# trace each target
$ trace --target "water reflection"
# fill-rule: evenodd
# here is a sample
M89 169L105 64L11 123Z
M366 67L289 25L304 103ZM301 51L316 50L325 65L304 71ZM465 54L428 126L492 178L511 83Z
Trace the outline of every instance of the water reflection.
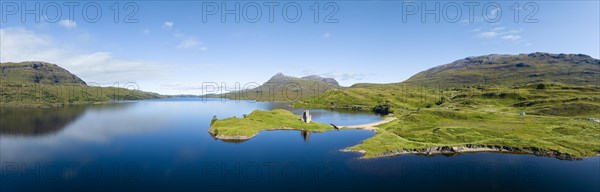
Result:
M300 132L302 137L305 142L308 142L310 139L310 132L308 131L302 131Z
M212 139L208 132L211 118L215 115L219 118L240 117L257 109L266 110L287 106L270 103L252 102L222 102L218 100L203 102L198 99L175 99L169 99L122 104L89 106L75 106L68 108L14 110L5 108L0 115L3 130L0 135L0 191L76 191L81 189L103 191L114 189L150 191L282 191L310 191L314 190L353 191L419 190L442 191L449 187L454 191L469 189L487 189L491 186L502 186L497 191L522 191L526 189L570 191L598 191L599 157L574 162L524 155L482 153L461 155L454 157L424 157L413 155L363 160L358 153L344 153L339 150L359 143L373 136L374 132L362 130L329 131L322 133L282 130L261 132L256 137L241 143L234 144ZM322 123L347 124L362 124L379 120L378 116L372 114L310 109L314 120ZM514 182L513 178L539 179L537 183ZM534 175L522 166L535 163ZM30 182L33 174L41 176L40 181ZM99 168L102 173L101 177L96 177L95 168ZM290 109L299 115L305 109ZM497 173L503 176L497 179L489 177ZM130 183L129 173L138 181ZM136 172L129 172L132 168L124 165L132 165ZM71 168L72 163L77 163L79 167Z
M356 125L364 124L378 121L382 119L382 116L375 114L367 112L362 111L358 111L339 109L321 109L299 108L289 108L290 111L297 115L301 115L304 110L309 110L312 117L312 120L318 122L326 124L330 124L332 123L339 126Z
M80 117L85 110L85 107L81 106L75 107L47 108L32 109L12 108L4 109L0 110L0 116L2 117L2 121L0 121L0 135L7 135L32 136L42 136L58 132L68 124Z
M77 105L61 107L45 108L8 108L0 107L0 116L2 120L0 123L0 135L7 136L18 136L37 137L49 135L57 133L82 116L86 110L102 109L111 110L109 109L116 110L126 107L126 103L121 104L91 105Z

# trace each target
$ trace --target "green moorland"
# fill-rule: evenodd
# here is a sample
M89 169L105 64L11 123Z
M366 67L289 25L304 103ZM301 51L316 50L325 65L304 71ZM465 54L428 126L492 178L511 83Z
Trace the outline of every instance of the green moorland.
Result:
M315 122L306 123L302 122L298 116L286 110L280 109L274 109L276 110L266 111L256 110L242 118L233 117L214 121L208 131L216 138L226 140L246 140L253 137L263 130L271 130L290 129L317 132L321 132L331 130L331 126Z
M20 63L0 63L0 106L7 107L36 107L59 106L67 104L77 104L100 103L123 100L136 100L152 98L160 98L164 96L158 94L136 90L137 88L135 84L125 85L128 88L91 86L87 84L78 77L57 65L43 62L22 62Z
M391 104L396 120L379 126L375 136L345 150L363 152L365 158L370 158L425 150L432 147L455 147L476 146L503 149L514 152L527 152L567 159L573 159L597 155L600 151L600 123L592 121L588 118L600 119L600 89L592 87L565 85L553 83L543 83L510 88L502 87L456 88L441 91L430 88L420 87L414 90L405 88L402 84L386 85L379 89L370 88L366 90L361 88L330 91L318 97L295 103L300 106L323 107L336 107L357 106L366 109L381 103ZM315 129L301 122L298 116L282 110L275 112L256 111L244 118L230 118L216 121L210 129L230 138L241 135L245 139L249 139L261 130L279 129L284 127L315 131L331 130L331 126L323 125ZM288 115L266 115L270 113L280 113ZM344 95L335 97L331 95Z
M471 147L475 146L500 149L517 152L521 151L569 159L597 155L600 151L600 102L600 61L585 55L536 53L516 55L494 55L471 57L433 68L417 74L405 82L390 84L356 84L349 89L329 91L321 95L296 102L295 106L307 107L348 108L359 110L368 110L382 104L390 105L397 120L381 125L377 135L346 150L363 152L366 158L420 151L438 147Z
M433 153L452 148L468 148L472 151L498 151L530 153L564 159L574 159L597 155L600 151L600 101L600 60L584 55L533 53L517 55L492 55L466 58L449 64L433 68L417 74L405 82L388 84L355 84L349 88L330 90L316 96L306 98L292 103L297 107L339 108L368 111L383 106L390 106L396 120L380 125L375 136L345 150L363 152L365 158L411 153ZM246 123L240 130L255 125ZM281 121L277 117L268 121Z

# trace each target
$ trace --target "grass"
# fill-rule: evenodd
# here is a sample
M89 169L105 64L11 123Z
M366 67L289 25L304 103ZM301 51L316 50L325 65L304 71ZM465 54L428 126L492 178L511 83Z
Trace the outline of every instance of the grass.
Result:
M419 111L406 111L401 114L396 114L398 119L389 123L380 126L379 133L375 136L366 140L357 146L350 147L351 150L361 150L366 152L365 157L375 157L384 153L401 150L408 150L421 149L434 146L464 146L470 144L476 145L505 146L513 148L535 148L547 151L556 151L578 157L592 156L600 152L600 124L582 119L575 119L567 117L521 116L517 114L482 112L473 110L423 109Z
M521 84L545 82L549 81L577 85L598 85L600 81L597 74L600 74L600 60L591 57L586 55L572 54L563 54L534 53L530 54L508 55L501 56L495 55L489 55L465 58L448 64L435 67L416 74L404 82L419 83L425 83L429 84L438 83L453 85L459 84L466 85L493 84L507 86L512 86Z
M0 106L5 107L38 107L59 106L67 104L78 104L101 103L123 100L136 100L152 98L161 98L165 96L159 94L135 90L138 86L134 84L126 84L127 88L109 87L89 86L81 79L75 75L55 64L43 62L25 62L15 63L10 62L6 63L0 63Z
M399 83L382 85L367 84L352 88L328 91L321 95L294 103L295 106L309 107L348 108L356 110L367 110L381 103L389 103L392 107L396 120L379 126L377 135L347 149L364 152L365 158L372 158L399 151L421 150L433 147L460 147L469 145L484 146L496 146L520 149L534 149L542 151L551 151L576 157L594 156L600 152L600 124L586 119L591 118L600 119L600 90L596 87L567 85L558 83L530 84L510 87L492 86L446 88L419 86ZM306 124L301 122L298 116L284 110L255 111L246 118L230 118L216 121L210 131L224 137L239 136L250 138L262 130L280 129L286 127L300 130L315 131L331 130L329 126L317 123Z
M22 83L1 81L0 84L0 105L4 107L40 107L57 106L69 104L79 104L102 103L124 100L137 100L153 98L158 98L165 97L158 94L122 88L110 87L99 87L76 84L64 85L60 85L33 83Z
M240 118L234 117L218 120L213 123L209 131L218 138L226 139L229 138L237 138L248 139L256 135L261 131L266 130L289 129L316 132L321 132L331 130L331 126L315 122L305 123L300 120L300 117L286 110L280 109L277 109L269 111L256 110L249 114L244 118Z
M579 86L556 83L535 83L511 87L490 85L454 87L424 86L407 83L398 83L394 84L366 84L343 90L329 91L317 97L308 98L293 105L303 107L348 108L368 110L380 103L390 103L397 120L379 126L378 134L355 146L349 147L350 150L364 152L367 159L396 151L425 149L430 147L475 145L496 146L524 149L534 148L546 151L555 151L577 157L593 156L600 152L600 124L587 120L587 118L600 119L600 88L592 86ZM520 115L521 111L527 114L524 116Z

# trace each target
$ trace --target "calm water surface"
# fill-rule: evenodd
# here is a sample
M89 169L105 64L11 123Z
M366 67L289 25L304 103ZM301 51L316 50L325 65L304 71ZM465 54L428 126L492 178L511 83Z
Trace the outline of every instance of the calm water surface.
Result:
M212 115L223 118L247 114L256 109L286 108L287 104L240 101L203 100L191 98L174 98L112 104L45 109L18 109L2 108L0 115L0 191L23 191L42 190L65 191L83 190L104 191L114 190L231 191L235 190L254 191L313 191L318 190L341 191L371 190L388 191L600 191L600 157L595 157L577 161L566 161L530 155L487 153L463 154L451 157L407 155L395 157L364 160L357 159L361 154L338 152L343 148L354 145L374 135L372 131L356 130L333 131L322 133L303 133L299 131L264 131L251 140L235 143L216 140L207 133ZM310 109L315 121L342 125L361 124L381 120L379 116L367 113ZM289 109L299 115L305 109Z

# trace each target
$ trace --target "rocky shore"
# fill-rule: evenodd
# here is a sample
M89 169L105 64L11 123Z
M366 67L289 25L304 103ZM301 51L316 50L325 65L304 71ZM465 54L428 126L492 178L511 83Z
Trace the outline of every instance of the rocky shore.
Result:
M213 138L222 140L224 141L239 142L248 140L258 135L258 133L250 136L246 136L236 135L232 136L219 134L215 134L212 129L208 128L210 129L208 131ZM283 127L281 128L272 129L266 130L262 130L265 131L284 130L291 130L306 131L306 130L294 128L287 127ZM316 131L310 131L313 132L318 132Z
M438 146L426 148L419 149L399 150L392 151L380 154L375 156L376 158L381 157L388 157L401 155L405 154L409 154L428 155L432 156L439 155L455 155L463 153L488 152L510 153L525 154L532 154L537 156L550 157L562 160L580 160L583 158L574 156L570 154L562 153L558 151L550 150L545 150L533 147L527 148L517 148L505 146L487 145L480 145L469 144L462 146ZM352 150L347 148L340 151L345 152L352 152L367 153L363 150Z

